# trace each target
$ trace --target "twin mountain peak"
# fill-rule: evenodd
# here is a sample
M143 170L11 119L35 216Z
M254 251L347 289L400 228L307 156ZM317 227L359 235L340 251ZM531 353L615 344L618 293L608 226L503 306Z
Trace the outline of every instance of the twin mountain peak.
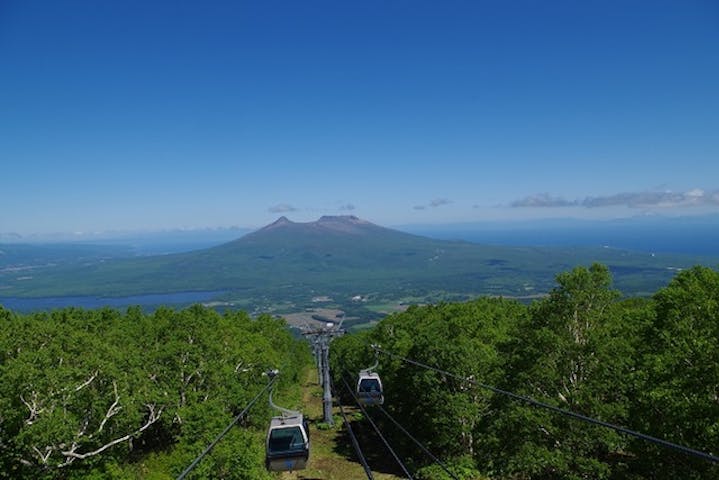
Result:
M283 247L290 247L297 251L305 246L312 246L312 248L339 248L352 250L362 245L366 248L372 246L372 252L380 253L389 248L403 248L436 243L438 241L380 226L352 215L342 215L340 216L323 216L318 220L310 222L294 222L283 216L272 223L244 236L228 245L240 249L250 248L258 251L267 248L272 249L279 246Z
M281 232L289 234L306 233L316 232L317 233L342 233L350 235L365 235L390 230L357 217L353 215L341 215L339 216L322 216L319 220L311 222L293 222L286 217L282 216L272 223L256 231L249 235L258 236L271 232Z

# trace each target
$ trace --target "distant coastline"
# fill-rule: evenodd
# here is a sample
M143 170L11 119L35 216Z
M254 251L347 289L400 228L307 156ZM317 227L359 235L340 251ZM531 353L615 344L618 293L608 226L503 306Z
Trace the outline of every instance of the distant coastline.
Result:
M564 219L550 220L462 223L442 225L404 225L396 228L409 233L445 240L459 240L488 245L569 247L580 246L602 246L651 253L674 253L719 256L719 214L694 217L657 217L599 221Z

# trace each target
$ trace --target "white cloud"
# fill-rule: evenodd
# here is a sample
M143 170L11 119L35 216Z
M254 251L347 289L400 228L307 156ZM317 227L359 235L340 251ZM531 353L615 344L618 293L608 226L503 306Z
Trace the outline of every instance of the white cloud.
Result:
M672 208L702 206L719 206L719 191L708 193L701 189L695 188L683 193L678 193L669 191L627 192L603 196L589 197L579 200L571 201L545 193L538 194L529 196L511 203L510 207L524 207L547 208L579 206L590 208L597 208L621 206L631 208L645 208L649 207L662 208Z
M559 207L576 206L576 201L569 201L560 197L554 197L547 193L541 193L539 194L531 195L519 200L514 201L509 205L512 207Z
M429 204L429 206L435 208L444 205L451 204L452 202L451 200L444 198L439 198L432 200Z
M274 206L269 207L268 210L271 213L282 213L293 212L298 211L298 209L288 204L282 203L283 204L278 204Z
M432 200L426 205L417 205L412 208L418 210L425 210L429 208L436 208L440 206L447 205L453 203L452 201L446 198L436 198Z

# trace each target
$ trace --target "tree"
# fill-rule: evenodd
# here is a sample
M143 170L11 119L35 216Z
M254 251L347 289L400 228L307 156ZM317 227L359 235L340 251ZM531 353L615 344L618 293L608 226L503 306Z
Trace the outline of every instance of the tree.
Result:
M643 389L635 410L637 427L661 438L717 455L719 442L719 274L716 270L698 266L679 273L669 284L654 296L656 315L655 322L645 331L642 369ZM682 453L637 442L636 449L640 453L641 473L651 472L653 478L664 479L679 478L694 479L719 478L719 467L715 464Z
M594 264L590 268L580 267L556 276L558 285L547 298L532 305L529 321L520 327L517 338L506 351L511 358L505 388L557 407L617 424L627 423L637 328L626 316L618 300L620 294L611 288L611 274L604 265ZM497 398L499 416L493 426L500 441L495 452L499 471L522 478L609 478L613 472L621 469L628 440L613 431L585 424L543 409Z
M254 320L241 311L221 314L198 305L181 311L162 308L147 316L138 308L129 308L124 315L113 309L85 310L72 308L46 313L15 315L0 309L0 467L0 478L119 478L134 474L129 458L161 457L161 470L151 473L175 477L269 380L261 375L267 369L282 366L291 374L284 384L291 382L308 359L308 351L292 338L282 321L266 317ZM246 425L251 428L247 435L234 434L233 452L244 460L234 458L221 448L208 459L205 478L216 478L221 471L223 478L261 478L253 462L262 465L258 455L263 441L254 426L263 431L269 415L269 407L259 401Z
M514 301L495 298L481 298L474 301L460 304L443 304L421 307L413 306L404 312L387 317L370 332L341 338L332 343L331 359L336 385L342 385L337 371L355 372L372 364L375 356L368 344L379 343L382 349L443 370L484 383L494 383L503 377L503 359L499 356L500 345L511 337L514 327L526 312L526 307ZM408 427L412 434L433 452L448 461L461 463L466 469L466 459L479 456L489 441L482 432L492 414L490 401L492 393L474 387L466 381L408 364L395 357L380 354L379 372L382 376L386 402L385 407L398 422ZM393 445L403 450L402 455L420 466L428 460L418 453L416 446L391 424L378 417L384 433L391 437Z

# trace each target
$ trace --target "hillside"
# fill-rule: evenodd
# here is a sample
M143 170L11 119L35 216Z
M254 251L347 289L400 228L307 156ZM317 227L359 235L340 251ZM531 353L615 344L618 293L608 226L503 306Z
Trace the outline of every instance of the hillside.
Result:
M367 331L335 339L329 351L333 385L342 385L349 372L358 372L376 359L383 386L384 406L393 419L374 411L379 426L402 460L416 468L431 463L426 455L397 430L398 423L448 464L464 467L462 478L503 480L590 479L710 480L719 478L719 405L716 400L719 370L716 354L719 349L719 270L699 266L679 273L650 299L623 299L612 287L612 277L606 266L594 265L560 273L550 295L527 306L511 299L481 297L470 302L417 306L386 318ZM435 464L414 478L447 478ZM338 400L351 405L354 399L340 388ZM674 447L650 440L646 435L674 443ZM601 426L589 418L606 422Z
M248 304L300 301L319 295L345 300L354 296L381 292L389 298L420 297L438 291L467 296L485 294L523 297L541 294L549 290L556 274L575 266L599 262L609 266L620 289L627 295L646 294L665 284L677 270L696 264L716 264L716 259L675 255L657 255L604 248L554 248L491 246L462 242L431 239L382 227L353 216L325 216L314 222L298 223L282 217L273 223L243 237L216 247L186 253L132 258L109 258L50 264L22 265L6 265L0 273L0 291L4 297L82 296L87 295L118 297L134 295L198 291L222 292L223 298L240 299Z

